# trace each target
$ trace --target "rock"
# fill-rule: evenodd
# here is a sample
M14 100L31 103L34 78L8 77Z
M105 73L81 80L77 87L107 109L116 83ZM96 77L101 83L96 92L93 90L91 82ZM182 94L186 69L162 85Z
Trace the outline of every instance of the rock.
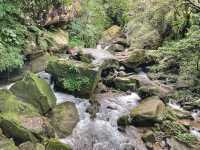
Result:
M144 98L152 96L158 96L161 98L163 98L167 96L173 92L174 90L174 88L172 86L163 84L158 81L151 81L145 74L141 74L139 75L132 75L112 78L111 77L110 82L111 82L113 87L117 88L123 91L131 90L133 91L137 91L140 97Z
M4 136L1 129L0 130L0 150L19 150L12 139L9 139Z
M120 127L125 127L129 125L130 124L129 120L129 116L124 116L120 117L117 121L117 125Z
M25 64L24 69L24 70L28 70L34 73L38 73L39 72L44 71L47 66L48 62L50 58L50 55L49 54L45 54L43 55L31 60L29 63Z
M156 62L156 60L155 56L151 55L148 53L143 49L137 49L135 50L129 50L127 59L123 62L125 66L131 69L135 69L142 66L152 64Z
M70 102L66 102L57 106L49 113L48 117L50 118L50 122L54 128L56 133L59 138L64 138L72 133L73 128L74 128L79 120L79 115L77 110L75 104L74 104Z
M36 142L41 140L43 136L44 137L54 137L54 133L53 129L48 122L48 121L45 117L37 116L15 114L14 112L7 112L9 113L4 113L0 115L0 127L2 128L3 132L6 136L14 139L16 143L22 143L28 141Z
M112 53L119 52L121 52L125 50L125 47L122 45L118 44L114 44L112 45L106 49L108 51Z
M147 131L142 137L143 141L147 143L148 142L153 143L157 142L156 141L153 131Z
M129 47L130 46L126 38L122 38L118 37L116 38L111 42L114 44L118 44L123 46L124 47Z
M167 142L169 145L171 149L172 150L191 150L191 147L189 147L186 145L182 143L181 143L175 139L173 138L169 139L168 138Z
M8 112L13 112L17 114L29 115L29 114L33 115L37 115L39 114L38 110L31 105L26 103L19 99L14 95L13 95L11 91L7 90L0 90L0 111L1 113Z
M40 113L44 114L54 107L55 107L56 103L56 98L53 92L47 82L39 78L35 75L32 73L28 72L24 77L23 80L16 82L10 89L14 94L25 102L31 104L40 111Z
M94 92L100 78L100 74L101 72L97 69L96 69L94 65L82 62L80 62L72 60L55 60L57 61L53 61L49 62L47 69L47 72L51 74L54 77L56 86L64 90L77 96L83 97L86 98L90 98Z
M54 131L47 119L47 118L40 116L39 111L34 107L30 104L26 103L15 96L9 91L7 90L0 90L0 113L1 111L0 118L0 127L3 131L3 132L6 136L14 139L16 143L20 143L28 141L36 142L40 140L41 140L42 137L54 137Z
M103 32L102 36L101 43L103 43L111 41L116 38L121 36L122 35L122 31L121 27L120 27L116 25L115 25L111 27L110 28Z
M35 144L30 142L27 142L20 144L19 147L20 150L45 150L45 147L41 144L37 143Z
M132 48L141 49L157 49L160 45L162 40L160 35L158 31L151 26L151 25L147 23L142 23L134 21L136 20L132 20L128 23L127 27L128 33L128 40L130 44L131 42L131 46Z
M51 139L47 142L46 146L46 150L73 150L70 148L71 147L66 144L64 144L55 139Z
M115 88L120 90L125 91L125 92L130 90L131 91L136 91L138 84L138 82L137 81L133 79L133 81L131 78L127 77L116 77L113 81L114 85L113 83L113 87L115 87Z
M127 68L132 70L136 70L140 67L144 67L158 63L157 62L157 55L156 55L154 50L150 51L149 49L149 51L142 49L127 49L126 51L120 52L115 53L115 56L117 60Z
M59 50L62 50L68 47L69 40L69 36L67 32L63 30L60 29L54 32L46 32L44 35L44 39L45 37L50 44L50 51L55 52L62 52Z
M157 122L160 122L160 119L162 115L165 111L165 104L157 97L150 97L146 99L145 99L136 107L132 110L130 114L132 119L132 123L135 125L140 126L150 126Z

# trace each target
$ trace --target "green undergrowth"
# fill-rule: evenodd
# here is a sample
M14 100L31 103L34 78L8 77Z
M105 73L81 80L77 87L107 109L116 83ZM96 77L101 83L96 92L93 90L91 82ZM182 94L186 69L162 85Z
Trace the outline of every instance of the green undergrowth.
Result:
M80 74L78 69L75 66L71 65L70 64L68 73L67 78L62 78L61 77L60 82L62 82L64 88L69 90L71 92L78 91L85 86L86 88L89 85L90 81L90 79L89 78L85 76L81 76L81 74Z

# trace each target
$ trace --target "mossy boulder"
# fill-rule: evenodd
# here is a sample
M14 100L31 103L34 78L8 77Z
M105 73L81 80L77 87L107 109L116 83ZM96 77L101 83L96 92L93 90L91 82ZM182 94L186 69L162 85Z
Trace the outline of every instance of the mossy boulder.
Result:
M33 143L32 143L29 141L24 143L23 143L19 145L19 149L22 150L45 150L45 148L42 144L36 143L37 144Z
M15 141L15 142L19 143L27 141L32 141L34 142L39 141L44 137L54 137L54 131L47 119L47 118L40 116L39 111L34 107L30 104L26 103L14 95L8 90L0 90L0 113L1 111L0 118L0 127L2 128L3 132L7 137L12 137Z
M55 107L56 103L56 98L53 92L47 82L37 77L35 74L29 72L24 76L23 80L16 82L10 89L14 94L25 102L31 104L36 108L38 109L41 114L44 114L54 107Z
M151 97L144 99L140 104L131 111L130 115L132 119L132 123L135 125L140 126L151 126L155 123L160 122L162 115L165 111L165 104L157 97Z
M68 47L69 41L69 36L68 32L65 31L61 29L58 29L58 30L51 32L46 32L44 35L44 37L49 44L50 50L54 52L62 52L59 50L62 50Z
M127 59L125 59L122 63L127 67L131 69L138 69L136 68L140 67L153 64L156 63L156 56L151 54L151 53L146 52L144 49L130 49L127 55Z
M120 90L125 91L131 90L132 91L136 91L138 85L138 81L134 79L128 78L130 77L117 77L113 80L114 86L115 88Z
M121 27L120 27L116 25L115 25L111 27L110 28L103 32L102 37L102 39L100 41L103 43L111 41L116 38L120 37L122 35L122 31Z
M65 144L64 144L60 142L56 139L49 139L51 140L47 141L46 148L46 150L72 150L69 145Z
M131 20L128 24L128 40L130 43L132 48L143 49L155 49L159 47L162 40L161 41L161 37L158 31L151 26L150 24L146 23L136 22L135 20Z
M16 143L20 143L28 141L36 142L42 140L43 137L54 137L54 131L53 129L46 118L39 116L40 115L36 116L15 114L14 112L10 112L8 113L2 113L0 116L0 127L2 128L3 132L6 136L14 139Z
M39 113L39 112L36 108L31 105L24 102L18 98L14 95L13 95L11 91L3 89L4 90L0 90L0 112L2 113L9 112L13 112L17 114L32 115L38 115Z
M0 131L0 150L19 150L12 139L9 139L3 135L1 128Z
M53 76L55 81L55 85L59 88L76 96L78 96L86 98L90 98L94 92L95 89L100 79L100 74L101 72L98 67L97 69L94 65L83 62L72 60L58 60L60 59L53 61L49 62L48 66L46 71L49 73Z
M61 138L65 138L66 136L71 134L73 129L79 120L79 115L77 110L75 104L74 104L70 102L66 102L57 106L49 113L48 117L50 118L50 122L54 128L58 137Z

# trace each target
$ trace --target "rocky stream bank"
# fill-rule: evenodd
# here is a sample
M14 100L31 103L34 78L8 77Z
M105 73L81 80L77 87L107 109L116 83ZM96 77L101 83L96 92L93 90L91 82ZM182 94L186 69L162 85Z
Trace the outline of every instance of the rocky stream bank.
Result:
M177 90L177 84L173 84L164 80L153 80L152 74L150 67L159 64L158 51L154 50L135 49L131 48L126 38L119 27L114 26L105 32L104 38L100 42L96 49L84 49L76 48L71 51L54 52L53 58L49 59L42 72L35 74L30 72L26 73L23 78L7 86L1 86L0 95L0 118L1 138L0 148L7 150L71 150L144 150L148 149L159 150L198 150L200 137L199 101L192 102L183 105L169 97Z

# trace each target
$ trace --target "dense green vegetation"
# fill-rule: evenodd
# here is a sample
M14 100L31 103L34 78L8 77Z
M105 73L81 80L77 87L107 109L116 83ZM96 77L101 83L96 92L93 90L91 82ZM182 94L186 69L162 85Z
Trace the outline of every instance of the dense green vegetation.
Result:
M34 0L30 0L10 1L12 0L7 1L1 0L0 3L0 59L0 71L12 70L17 68L21 68L24 62L23 57L23 53L25 49L25 44L29 43L27 39L28 36L32 36L33 33L30 33L29 28L31 26L37 26L37 22L41 19L41 16L44 16L52 6L63 4L68 6L73 2L70 0L48 0L42 1ZM107 28L113 24L118 24L123 26L126 22L126 15L127 11L126 3L122 0L113 0L109 1L97 0L88 0L83 2L82 3L82 7L81 16L75 19L69 24L67 25L67 29L70 35L70 46L73 47L77 46L82 47L95 47L97 43L100 38L103 31Z

